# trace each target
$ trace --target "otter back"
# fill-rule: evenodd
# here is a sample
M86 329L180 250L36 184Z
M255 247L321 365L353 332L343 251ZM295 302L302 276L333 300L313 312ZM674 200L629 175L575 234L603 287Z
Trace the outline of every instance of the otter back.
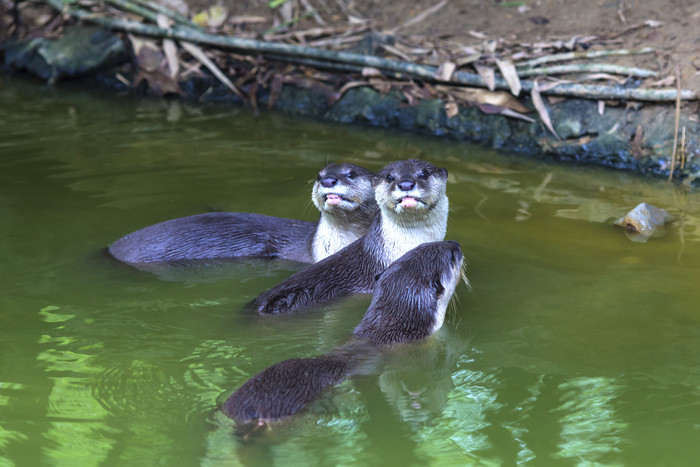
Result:
M121 238L110 246L109 251L116 259L128 263L143 263L164 261L206 259L237 257L284 257L295 261L310 262L308 242L316 229L316 224L311 222L280 218L251 213L240 213L207 213L170 220L144 228ZM286 231L284 236L276 235L277 230Z

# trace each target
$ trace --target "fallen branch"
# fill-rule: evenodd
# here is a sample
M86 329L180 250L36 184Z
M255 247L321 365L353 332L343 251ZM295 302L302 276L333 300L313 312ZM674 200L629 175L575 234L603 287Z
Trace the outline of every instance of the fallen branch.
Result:
M293 62L301 58L375 68L383 71L403 74L421 78L431 82L435 81L437 67L397 61L378 57L345 52L332 51L307 47L214 35L177 25L168 29L121 19L98 16L93 13L65 5L61 0L45 0L54 8L76 18L110 29L114 29L148 36L173 39L250 53L275 54L286 61ZM596 85L559 84L550 88L543 94L594 99L618 99L652 101L674 101L678 92L674 89L633 89ZM449 83L481 87L487 86L478 74L463 72L456 72ZM698 98L692 90L682 90L678 98L685 100L694 100ZM499 89L510 89L504 78L496 78L495 87ZM529 92L533 89L532 81L522 81L522 91Z

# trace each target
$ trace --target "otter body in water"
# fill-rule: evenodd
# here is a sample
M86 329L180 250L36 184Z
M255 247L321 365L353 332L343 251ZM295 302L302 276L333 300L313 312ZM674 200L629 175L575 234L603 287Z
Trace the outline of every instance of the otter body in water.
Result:
M367 232L376 208L371 181L372 173L366 169L350 163L330 165L321 170L313 187L312 200L321 213L318 223L247 213L207 213L170 220L147 227L122 237L108 248L113 257L123 262L133 264L184 260L217 259L248 257L279 258L308 263L316 262L334 253L359 238Z
M446 232L448 209L448 199L446 195L447 171L422 160L393 161L375 175L373 181L375 196L379 210L366 235L333 255L294 275L260 295L253 303L253 307L261 314L290 313L309 306L357 293L371 293L377 276L381 273L394 261L413 248L423 243L443 240Z
M459 243L452 241L423 244L411 250L388 267L375 284L373 299L361 322L355 329L351 340L328 355L312 358L298 358L282 361L260 372L248 380L225 401L222 411L243 427L255 427L291 416L303 408L328 387L338 384L351 374L357 374L360 367L382 348L423 339L435 332L442 326L448 304L460 279L463 258Z

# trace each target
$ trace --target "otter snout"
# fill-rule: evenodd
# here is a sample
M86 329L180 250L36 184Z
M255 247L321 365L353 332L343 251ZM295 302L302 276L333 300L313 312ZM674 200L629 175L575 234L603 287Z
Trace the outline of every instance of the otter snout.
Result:
M319 182L323 187L327 188L331 188L337 184L338 180L337 178L333 177L324 177L326 178L322 178Z
M404 179L398 183L398 188L402 191L409 191L413 190L416 185L415 181L411 179Z

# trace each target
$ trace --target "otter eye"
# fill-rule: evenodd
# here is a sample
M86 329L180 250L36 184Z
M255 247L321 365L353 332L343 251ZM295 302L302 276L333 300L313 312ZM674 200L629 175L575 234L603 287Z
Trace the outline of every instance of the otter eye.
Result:
M352 171L346 174L346 176L347 178L352 180L353 179L357 177L357 174L353 171Z
M437 296L440 297L443 293L445 289L440 280L438 277L434 278L431 284L431 285L435 291Z
M424 180L426 180L429 178L430 174L430 172L429 171L424 169L418 175L418 177Z
M317 181L320 181L322 177L320 173L317 177Z
M388 183L392 183L395 179L391 174L388 174L385 179L386 182Z

